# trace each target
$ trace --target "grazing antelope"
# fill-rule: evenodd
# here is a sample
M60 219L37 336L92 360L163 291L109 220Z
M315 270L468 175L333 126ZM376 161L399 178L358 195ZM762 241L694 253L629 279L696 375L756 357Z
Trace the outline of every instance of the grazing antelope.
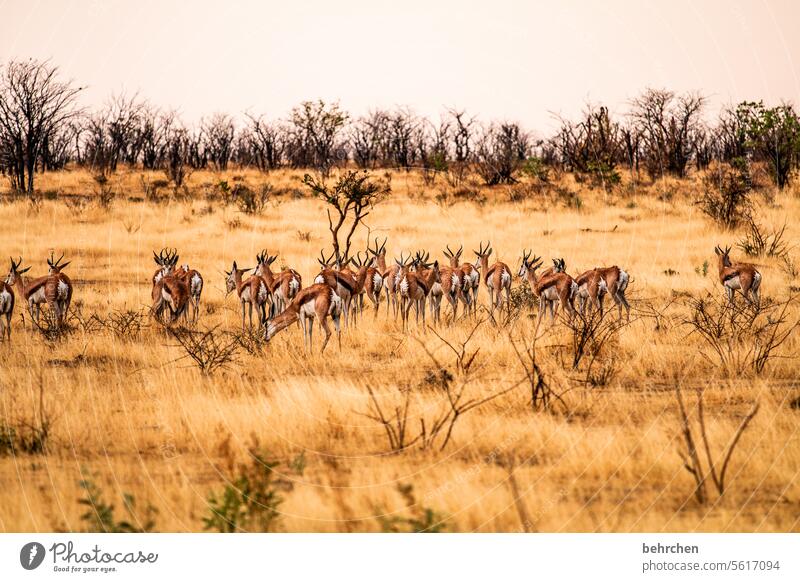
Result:
M505 298L510 310L510 295L512 279L512 275L510 270L507 265L501 262L496 262L490 267L488 263L488 257L494 252L488 241L486 247L481 243L478 251L474 251L478 259L482 273L483 281L489 292L491 310L494 311L495 307L501 308L503 300L503 291L505 294Z
M571 301L577 291L577 283L566 273L559 271L546 276L537 276L535 271L541 264L541 257L534 256L531 260L531 251L524 251L522 262L519 275L527 280L533 293L539 298L539 311L538 320L540 321L549 307L552 321L554 322L557 311L556 301L561 306L572 316L575 312Z
M327 320L328 316L332 319L340 342L340 318L343 311L343 302L336 292L328 285L324 283L318 283L299 291L284 311L269 321L264 320L266 341L270 341L275 335L299 319L303 331L305 348L307 341L308 351L312 351L313 324L315 319L319 320L325 335L320 354L324 352L331 335L331 331Z
M249 316L249 329L253 328L253 308L256 307L260 313L259 322L263 323L266 318L266 310L265 306L271 295L266 281L261 276L253 275L244 280L241 276L253 268L239 268L234 260L231 271L226 271L226 293L229 294L236 290L241 306L242 322L242 331L245 332L245 317L247 312Z
M12 288L7 281L0 282L0 342L5 336L10 342L11 336L11 323L13 311L15 303L15 296Z
M49 269L48 275L44 288L44 293L48 306L53 314L59 327L64 324L65 318L70 305L73 292L73 287L70 278L62 272L71 262L61 263L64 256L63 252L60 258L56 261L52 252L50 257L47 261Z
M605 284L607 292L611 296L618 308L619 318L622 319L622 309L625 308L627 320L630 321L630 306L626 299L625 294L629 281L629 274L615 265L610 267L595 267L594 269L600 276ZM604 294L600 294L599 297L601 312L603 306Z
M196 323L199 318L199 306L204 283L202 276L198 271L190 268L188 264L184 264L175 272L175 276L184 280L189 289L189 299L191 310L191 314L190 318L192 323Z
M367 252L372 255L372 261L367 270L365 287L367 296L374 305L374 316L377 317L384 287L384 281L383 274L386 270L385 259L385 239L383 245L379 246L377 240L375 242L375 250L368 246Z
M285 268L276 274L272 272L271 266L277 258L277 255L269 255L266 250L263 250L257 257L257 264L255 275L263 277L267 284L273 299L270 311L270 317L274 317L277 314L283 311L302 287L302 278L298 272L290 268Z
M587 305L591 305L598 310L601 316L603 315L603 297L607 293L608 289L604 279L596 269L591 269L583 273L574 279L578 287L575 297L577 297L579 304L578 311L583 315L585 312Z
M339 257L330 256L326 258L322 250L318 261L321 267L321 270L314 280L315 284L324 283L333 289L341 300L343 307L345 326L349 326L349 318L351 305L354 295L356 284L355 278L347 271L341 269L341 261Z
M747 301L754 306L760 306L760 287L762 276L754 265L746 263L732 263L729 253L732 247L728 247L724 250L718 245L714 250L717 256L720 281L726 292L729 301L733 303L735 291L740 290Z
M45 276L26 281L23 275L29 271L30 267L21 269L22 259L21 256L16 263L11 257L11 267L6 279L6 284L12 287L16 287L21 297L26 301L31 318L35 321L39 320L41 308L41 304L47 301L45 294L45 284L50 276Z
M406 261L396 261L400 268L398 285L401 298L401 313L403 321L403 330L407 328L410 309L414 305L417 324L421 313L424 326L425 323L425 307L426 301L435 283L441 284L441 280L438 260L431 265L423 262L420 254L417 254L416 272L411 271Z

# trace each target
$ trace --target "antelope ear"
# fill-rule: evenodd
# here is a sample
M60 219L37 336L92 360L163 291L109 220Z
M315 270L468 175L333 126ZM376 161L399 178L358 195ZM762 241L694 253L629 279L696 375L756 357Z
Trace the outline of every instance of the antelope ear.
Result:
M28 267L17 271L18 274L23 274L27 273L30 269L31 268L30 266Z
M491 248L488 250L487 257L492 255L493 251L493 249Z
M62 270L66 268L71 262L72 261L69 261L65 263L61 265L60 265L59 269Z
M236 269L237 271L237 263L234 259L233 264L233 268L231 272L235 271Z

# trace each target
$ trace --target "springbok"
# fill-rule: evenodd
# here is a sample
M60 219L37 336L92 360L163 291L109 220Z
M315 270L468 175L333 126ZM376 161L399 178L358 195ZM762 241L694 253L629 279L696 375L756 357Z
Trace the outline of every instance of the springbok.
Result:
M379 246L377 240L375 242L375 250L368 246L367 252L372 255L372 261L367 270L365 287L367 296L373 304L374 308L374 317L377 317L382 296L384 285L383 273L386 271L385 258L385 239L382 246ZM383 260L383 265L380 264Z
M11 336L11 323L13 311L15 303L15 296L12 288L7 281L0 282L0 342L5 336L10 342Z
M386 260L386 250L385 246L388 239L384 239L379 247L376 239L376 250L369 249L374 256L382 279L383 286L386 292L387 302L387 317L391 310L394 315L395 321L399 311L399 301L397 295L397 281L400 267L396 264L387 267Z
M364 301L364 296L367 292L367 288L371 285L372 281L369 276L369 269L373 268L374 257L370 258L368 252L363 260L361 258L361 252L358 252L355 257L351 257L348 261L358 268L355 273L349 272L355 278L354 296L355 300L354 305L355 309L353 315L357 312L360 318L363 313Z
M226 277L226 295L236 290L241 306L242 331L246 332L245 323L246 311L249 315L249 329L253 329L253 308L256 307L260 313L259 323L263 323L266 318L266 310L265 306L270 297L270 292L267 283L264 278L254 274L243 281L243 274L249 272L253 268L239 268L234 260L230 271L225 271Z
M22 260L21 256L16 263L11 257L11 267L5 282L10 286L16 287L19 294L28 304L28 310L32 319L38 322L41 312L41 304L46 303L45 286L49 276L40 277L26 281L23 275L29 271L31 267L21 268Z
M183 279L188 286L189 292L189 299L191 310L191 314L190 319L193 324L197 322L199 318L199 306L204 283L202 276L198 271L190 268L188 264L184 264L174 273L176 277Z
M728 300L732 303L736 289L740 290L747 301L756 307L760 305L760 288L762 277L754 265L746 263L733 263L730 258L731 246L723 250L720 246L716 246L714 251L717 256L720 281L726 292Z
M480 279L479 273L475 267L468 263L460 265L460 258L463 251L463 245L460 246L459 250L454 252L447 245L443 253L449 260L450 266L460 277L460 285L456 292L456 300L460 300L464 305L464 314L467 315L477 299L477 295ZM457 305L453 305L455 321Z
M263 277L268 286L273 298L272 304L269 317L273 317L287 306L302 287L302 278L298 272L290 268L285 268L276 274L272 272L271 266L277 258L277 255L269 255L265 249L257 257L257 264L255 275Z
M164 323L163 312L166 306L163 290L162 278L172 274L179 257L176 249L172 249L162 248L158 255L153 251L154 261L158 266L152 277L152 283L151 296L153 304L151 310L151 312L158 321Z
M442 252L450 261L450 267L440 267L441 283L434 284L431 294L431 309L434 315L434 321L439 322L442 297L446 297L452 308L452 322L456 321L459 301L464 302L464 314L468 314L472 288L470 284L465 279L464 271L460 267L452 266L453 262L458 262L457 256L448 247Z
M630 321L630 306L627 301L625 294L629 281L629 274L615 265L610 267L595 267L594 269L600 276L605 284L606 289L614 301L618 308L619 318L622 319L622 309L625 308L627 320ZM600 293L599 298L602 312L604 294Z
M549 307L552 322L554 322L557 311L556 301L572 316L575 312L571 301L577 291L577 283L565 272L558 271L546 276L537 276L535 271L541 264L541 257L534 256L531 260L532 251L524 251L519 276L525 278L528 282L534 295L539 298L539 309L538 320L540 321Z
M315 277L314 282L316 284L324 283L334 290L342 302L345 325L349 327L349 320L350 310L356 286L356 282L353 276L346 271L341 270L341 261L339 257L330 256L326 258L322 250L318 261L321 267L320 273Z
M603 315L603 297L608 291L605 281L597 269L591 269L583 273L574 279L578 287L575 296L578 300L579 304L578 311L583 315L588 304L598 310L601 316Z
M54 260L54 256L51 251L51 255L47 262L49 268L48 275L44 288L45 297L48 305L55 318L56 322L59 327L64 324L65 318L71 303L73 288L70 278L62 272L71 262L61 263L64 256L63 252L59 260Z
M334 290L328 284L322 283L313 285L299 291L284 311L269 321L264 320L265 330L265 338L268 342L278 333L298 320L303 330L304 340L304 350L307 342L309 351L312 351L313 325L315 319L319 320L321 326L325 334L325 338L320 352L323 353L331 336L331 331L327 320L329 316L333 321L340 343L340 319L343 309L343 302Z
M501 262L496 262L490 267L488 263L488 258L493 252L489 241L485 247L481 241L478 251L474 251L480 263L481 273L484 283L489 292L491 310L502 307L503 291L510 310L510 295L512 279L512 274L507 265Z
M410 271L409 266L405 261L396 261L400 268L398 285L401 298L401 313L403 321L403 329L407 329L408 317L412 304L415 308L417 324L421 313L424 326L426 318L425 311L426 301L435 283L441 284L441 280L438 260L431 265L418 260L415 272Z

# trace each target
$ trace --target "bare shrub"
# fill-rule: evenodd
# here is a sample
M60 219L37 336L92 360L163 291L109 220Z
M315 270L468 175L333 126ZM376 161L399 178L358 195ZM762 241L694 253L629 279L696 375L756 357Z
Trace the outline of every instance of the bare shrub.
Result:
M729 164L718 164L703 178L704 192L698 203L703 213L725 228L734 228L744 221L749 219L752 208L752 203L750 197L752 189L749 164L745 158L736 158Z
M781 259L787 256L791 248L785 238L787 225L786 221L781 228L777 228L766 231L751 215L748 219L747 232L737 245L746 255L754 257L775 257Z
M789 308L794 302L794 297L782 302L757 306L747 302L732 302L720 297L708 296L700 299L691 299L688 304L690 312L683 322L693 332L701 337L707 349L700 352L708 361L730 374L739 375L749 371L761 373L772 358L800 324L800 320L791 322Z
M115 310L110 313L104 318L98 318L100 325L118 339L129 340L139 339L142 330L146 328L149 317L148 312L139 310Z
M408 511L408 515L386 515L385 509L381 507L375 507L374 511L383 533L437 533L446 531L448 526L443 516L431 508L424 506L418 502L411 484L397 483L397 490L404 499Z
M13 419L7 419L0 427L0 456L10 455L15 456L21 454L46 454L48 441L55 418L45 405L44 385L40 374L38 381L38 398L37 403L30 412L30 416L20 415Z
M266 208L271 199L273 188L271 184L264 184L256 191L241 183L237 183L231 190L231 197L235 202L240 211L249 215L260 215Z
M742 435L758 411L760 405L756 402L743 418L736 431L723 451L721 463L716 464L711 451L711 446L706 432L706 428L702 389L697 391L697 422L699 426L699 433L708 468L704 468L698 448L698 440L687 413L680 386L676 384L676 396L680 413L682 433L686 450L679 451L684 467L693 477L695 484L693 493L697 501L702 505L706 504L709 499L706 487L707 482L710 477L720 498L725 492L725 479L727 470L734 451Z
M185 329L165 328L185 354L182 358L189 358L197 367L203 375L209 376L222 369L226 368L235 361L239 346L237 339L217 332L217 327L200 331Z

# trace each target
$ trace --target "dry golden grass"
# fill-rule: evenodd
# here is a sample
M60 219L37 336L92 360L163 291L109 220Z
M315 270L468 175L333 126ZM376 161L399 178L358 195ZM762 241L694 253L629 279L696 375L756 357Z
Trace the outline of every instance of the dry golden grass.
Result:
M730 377L701 356L702 342L677 323L655 331L653 319L636 318L604 352L603 362L617 371L607 386L587 388L569 366L570 339L562 323L546 331L538 346L541 367L551 386L564 395L568 411L532 412L525 384L461 418L445 451L417 447L389 455L383 428L361 414L370 410L369 385L385 404L398 399L398 387L413 390L410 425L435 416L443 397L423 379L434 368L422 345L449 366L454 359L432 332L415 326L407 336L383 311L342 334L341 352L332 341L325 355L304 353L296 326L279 335L262 358L241 353L229 369L204 378L161 329L147 328L137 340L117 339L106 332L76 333L50 344L21 320L18 303L12 343L0 344L0 424L12 424L37 415L40 386L53 423L45 454L0 457L0 531L82 530L79 480L88 474L119 507L123 491L135 495L138 507L155 506L159 531L198 531L207 512L206 497L231 479L233 462L245 459L253 437L280 465L278 469L285 481L279 529L290 531L380 531L379 514L409 514L397 484L412 484L419 504L434 509L453 531L768 531L798 531L800 510L800 441L796 358L775 359L761 376ZM17 199L0 205L0 254L24 257L36 276L45 270L44 258L52 248L73 260L68 270L84 314L143 308L149 304L152 250L171 245L206 278L200 325L234 331L240 323L235 298L225 297L222 272L234 259L249 266L261 247L280 254L279 262L300 270L307 285L316 272L316 256L329 239L321 203L291 194L302 191L299 172L192 174L188 187L195 199L158 204L143 202L141 172L120 172L111 182L120 195L108 211L89 201L77 206L68 200L93 193L92 176L76 171L43 176L38 187L61 195L36 207ZM565 177L562 184L581 193L580 210L534 198L509 204L507 188L479 189L487 202L458 201L455 190L440 183L427 189L417 174L394 173L392 197L373 211L368 223L376 234L389 237L389 255L425 246L437 255L446 243L464 244L468 256L481 240L491 239L496 257L517 270L523 247L545 257L565 257L570 273L602 264L620 264L632 275L629 295L636 307L665 304L676 294L721 294L712 254L715 244L733 244L740 234L719 231L692 205L696 182L665 182L622 196L586 191ZM677 453L683 447L673 387L680 381L693 410L694 388L704 386L709 437L716 451L723 448L753 401L762 407L733 456L725 495L702 507L693 499L693 484ZM469 394L484 396L520 381L524 375L504 331L485 322L470 344L482 369ZM283 193L262 216L247 216L202 197L221 179L257 184L270 180ZM796 285L773 259L762 259L763 297L785 300ZM760 215L768 225L800 214L800 199L788 192L761 206ZM446 339L462 341L474 324L464 320L438 330ZM515 337L532 334L535 321L526 314L514 326ZM782 348L781 355L797 355L800 344L796 333ZM516 504L507 466L512 461L520 501ZM686 310L680 298L667 312L677 320ZM286 468L302 453L306 462L302 471ZM436 193L447 192L451 203L434 203ZM792 241L800 238L796 223L786 232Z

